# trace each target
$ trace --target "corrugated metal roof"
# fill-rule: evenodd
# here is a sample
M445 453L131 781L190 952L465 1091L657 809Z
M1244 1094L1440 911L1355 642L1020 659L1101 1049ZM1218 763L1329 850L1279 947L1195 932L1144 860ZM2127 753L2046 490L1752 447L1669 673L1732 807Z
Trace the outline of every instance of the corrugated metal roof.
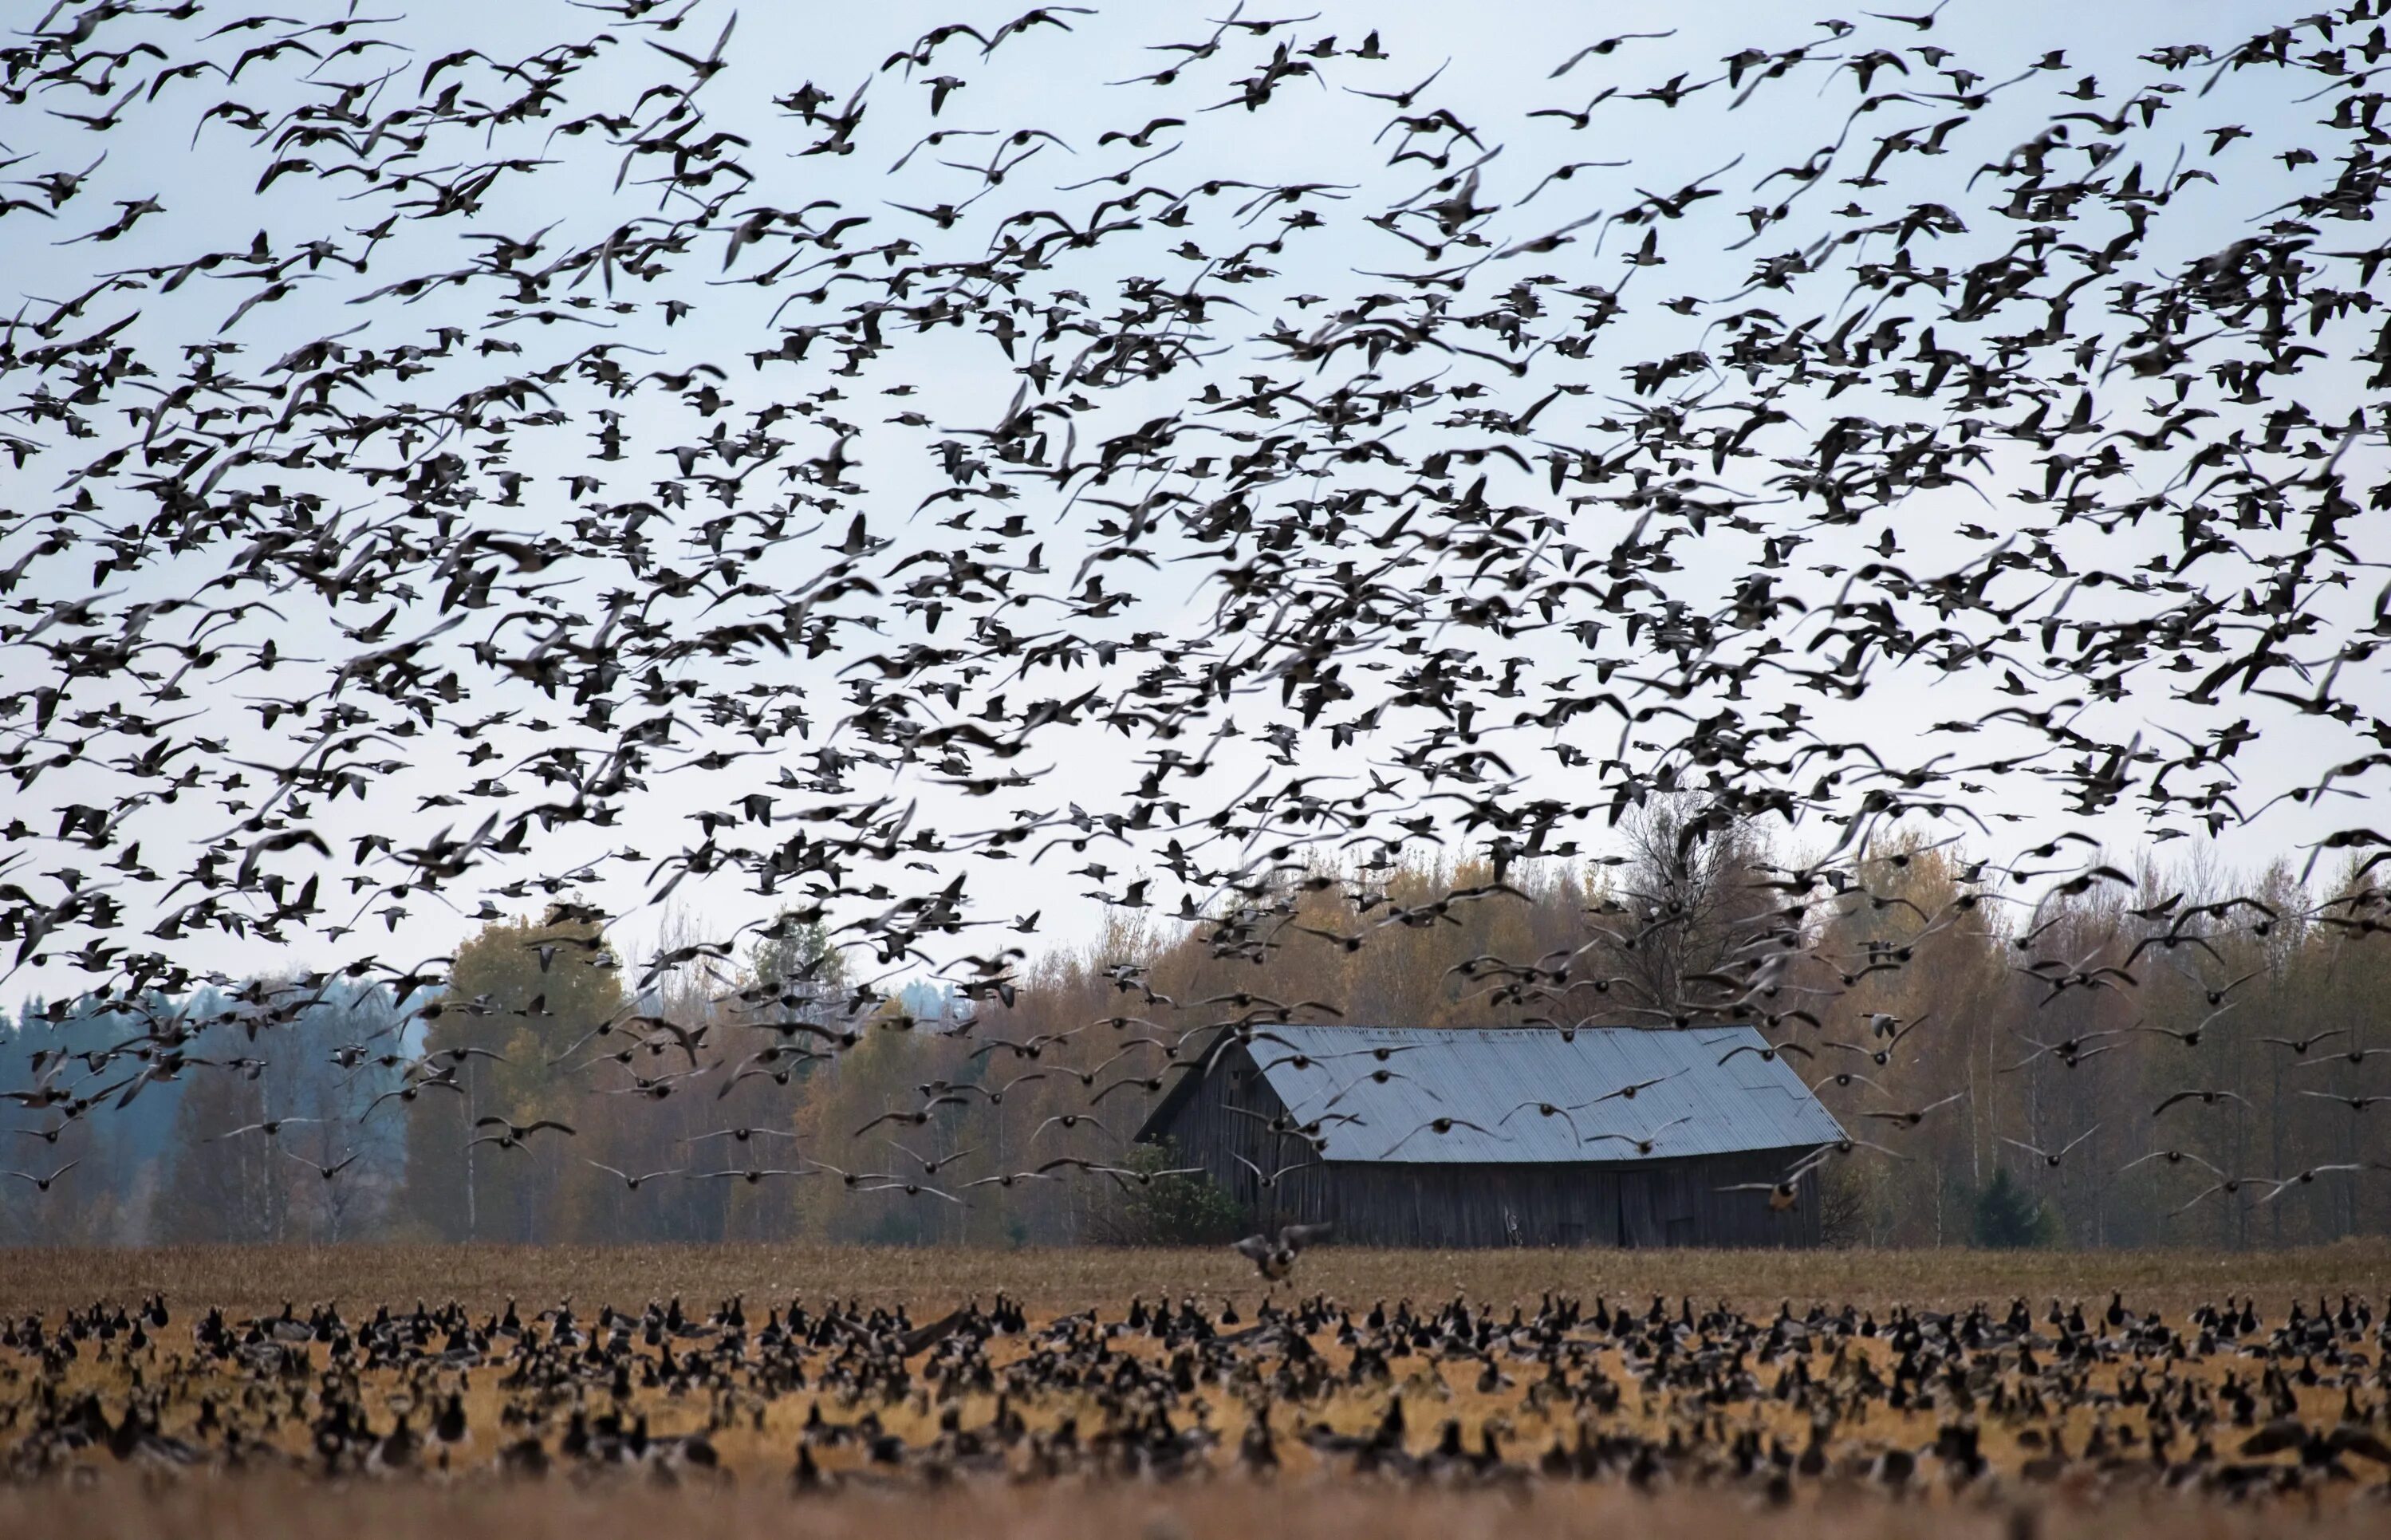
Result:
M1785 1061L1748 1053L1719 1062L1734 1047L1764 1047L1760 1032L1745 1025L1663 1031L1618 1027L1580 1029L1570 1040L1551 1029L1441 1029L1273 1025L1250 1047L1273 1091L1299 1119L1328 1113L1356 1115L1362 1122L1331 1121L1324 1130L1326 1160L1464 1163L1574 1162L1644 1159L1631 1140L1654 1139L1653 1158L1816 1146L1844 1137L1842 1129ZM1421 1126L1443 1117L1489 1130L1484 1135L1456 1125L1444 1134ZM1611 1095L1629 1084L1656 1081L1631 1097ZM1571 1109L1564 1117L1541 1115L1538 1103Z

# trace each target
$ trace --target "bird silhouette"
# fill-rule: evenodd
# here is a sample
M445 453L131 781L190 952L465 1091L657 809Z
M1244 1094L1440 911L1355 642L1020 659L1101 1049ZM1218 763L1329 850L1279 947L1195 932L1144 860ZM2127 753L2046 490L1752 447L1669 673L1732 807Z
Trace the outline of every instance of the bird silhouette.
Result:
M1286 1224L1274 1232L1247 1236L1234 1243L1232 1249L1253 1262L1260 1275L1273 1284L1289 1278L1300 1251L1325 1239L1334 1231L1332 1223Z
M2282 1161L2339 1160L2374 1096L2363 1031L2298 1018L2322 958L2383 938L2391 836L2366 809L2391 760L2370 667L2391 627L2372 521L2382 245L2341 235L2373 217L2380 18L2361 5L2196 42L2035 50L1999 69L1932 10L1604 35L1529 26L1510 49L1411 51L1240 7L1198 27L1049 5L1002 21L865 27L862 82L773 79L755 8L611 0L543 13L507 58L448 18L57 6L9 40L0 142L19 300L0 325L1 452L29 496L0 518L0 969L35 996L0 1077L93 1196L129 1214L138 1109L204 1087L212 1160L308 1131L306 1223L326 1230L383 1209L381 1179L481 1184L489 1162L415 1155L461 1108L469 1151L588 1126L632 1188L681 1141L861 1138L897 1123L963 1189L1020 1139L1082 1138L1022 1199L1042 1236L1133 1179L1124 1107L1172 1106L1210 1076L1357 1061L1272 1137L1321 1141L1376 1092L1435 1103L1369 1133L1385 1153L1597 1103L1467 1097L1399 1046L1283 1053L1271 1030L1401 1007L1574 1044L1588 1027L1765 1029L1718 1060L1858 1059L1811 1087L1949 1155L1950 1067L2010 1036L1983 1127L2078 1127L2178 1049L2202 1055L2196 1102L2255 1110L2266 1062L2296 1069ZM1669 149L1760 125L1785 152L1687 175ZM2281 883L2201 863L2252 840L2286 856ZM519 1162L543 1215L569 1162ZM2245 1037L2226 1011L2263 1003L2290 1024ZM1118 1068L1098 1025L1152 1035ZM2215 89L2233 123L2180 118ZM693 1132L692 1095L737 1127Z

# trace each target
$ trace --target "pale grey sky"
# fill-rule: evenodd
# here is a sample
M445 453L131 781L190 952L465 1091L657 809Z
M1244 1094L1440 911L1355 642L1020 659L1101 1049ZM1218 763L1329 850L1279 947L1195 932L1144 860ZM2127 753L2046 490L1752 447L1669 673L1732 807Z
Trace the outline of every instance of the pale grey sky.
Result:
M1858 95L1848 73L1796 75L1725 111L1728 89L1716 85L1674 109L1621 97L1601 104L1582 133L1535 110L1577 110L1606 86L1708 81L1744 45L1911 50L1875 91L1941 85L1915 48L1955 49L1955 61L2000 81L2062 46L2064 68L2001 97L1948 137L1949 154L1900 158L1876 190L1821 184L1803 194L1816 208L1789 228L1818 229L1825 208L1854 200L1895 215L1919 198L1948 201L1970 219L1967 234L1918 240L1919 264L1958 267L2005 248L2014 226L1979 216L1991 185L1967 181L2064 110L2113 111L2152 81L2182 86L2153 130L2132 140L2155 180L2182 146L2183 166L2208 170L2154 224L2152 265L2181 264L2234 240L2254 215L2331 177L2330 166L2289 170L2270 157L2301 141L2319 109L2285 102L2273 74L2227 77L2203 97L2206 71L2166 76L2136 58L2156 43L2200 39L2218 45L2287 7L1955 0L1929 32L1844 13L1868 29L1842 44L1780 5L1322 5L1293 34L1303 43L1333 34L1344 49L1376 31L1383 61L1338 58L1257 112L1234 105L1235 82L1267 58L1275 40L1232 36L1171 86L1112 84L1164 67L1162 45L1209 35L1224 6L1122 6L1012 38L984 64L967 39L912 74L879 69L929 27L959 18L988 30L1014 9L896 4L863 8L700 1L670 36L654 40L702 56L735 10L728 66L700 94L710 131L743 136L737 159L755 175L732 209L834 203L817 221L868 214L845 241L850 250L905 237L929 255L968 259L1021 209L1052 206L1075 223L1115 188L1065 188L1169 152L1128 177L1182 192L1208 180L1325 186L1305 203L1325 226L1293 232L1268 276L1241 288L1245 315L1217 313L1202 374L1113 392L1077 423L1084 453L1098 434L1185 409L1194 378L1230 383L1247 374L1300 375L1260 335L1278 323L1314 326L1345 297L1399 289L1431 263L1361 217L1428 190L1440 174L1418 164L1389 168L1388 105L1355 90L1402 93L1430 75L1413 110L1447 108L1492 151L1480 201L1508 205L1489 230L1498 248L1712 175L1722 194L1669 229L1666 265L1633 269L1622 260L1637 232L1597 222L1550 252L1518 253L1473 273L1458 307L1483 308L1519 278L1622 286L1630 311L1586 359L1545 357L1521 381L1462 356L1389 357L1384 384L1482 382L1481 401L1516 412L1562 381L1589 388L1558 399L1538 421L1540 440L1594 443L1622 407L1628 362L1717 345L1719 317L1756 304L1807 319L1829 298L1743 291L1755 260L1783 248L1775 231L1742 251L1740 211L1781 197L1792 183L1775 174L1843 136ZM882 573L968 537L938 527L949 508L914 508L945 485L935 446L950 432L994 423L1020 382L986 339L966 330L901 338L886 356L848 378L833 349L758 372L745 356L775 345L774 317L801 282L773 288L723 282L757 270L713 237L665 285L621 282L626 315L598 307L547 324L486 322L493 291L454 287L364 299L382 283L463 268L497 236L541 239L540 260L601 240L606 230L675 208L642 189L656 168L618 152L601 131L563 137L551 131L586 111L631 110L640 89L678 68L618 25L623 43L566 86L566 103L547 120L494 134L483 154L555 162L510 179L478 215L421 228L403 219L364 274L297 276L289 293L227 320L257 287L202 270L166 293L144 294L122 338L164 374L181 362L177 348L220 336L239 344L233 369L252 372L291 349L355 327L355 343L385 347L460 327L466 350L404 383L384 376L382 402L434 402L486 382L501 370L531 372L602 338L621 345L626 367L684 371L702 361L727 374L721 420L645 392L626 408L626 459L609 466L588 461L590 408L604 404L586 386L560 387L566 421L510 434L511 466L528 473L523 508L476 510L487 527L515 531L570 529L563 478L604 475L608 501L649 495L682 446L768 401L837 387L819 410L858 429L845 450L867 493L829 513L820 537L774 550L740 576L777 587L800 585L830 559L819 548L864 511L874 533L898 543L871 563ZM320 234L344 242L384 217L392 201L356 177L290 169L261 190L272 156L223 119L191 129L220 100L272 114L303 99L303 58L250 62L239 78L174 82L103 136L46 113L104 105L56 93L0 116L5 154L27 158L10 175L81 169L106 149L85 189L53 223L19 210L2 222L6 278L34 319L109 272L243 252L259 230L280 254ZM545 789L528 781L504 799L418 809L556 740L604 744L607 735L567 725L570 711L485 675L459 717L510 708L495 767L466 763L471 745L424 738L391 750L407 767L363 801L316 809L327 838L478 824L489 809L537 801ZM1864 699L1848 705L1803 696L1827 737L1869 743L1890 762L1919 763L1948 748L1964 763L1998 757L2039 740L2007 732L1932 733L2005 705L1999 666L1945 675L1924 660L1878 668ZM2164 674L2132 673L2121 698L2085 706L2080 727L2096 741L2159 745L2246 713L2267 735L2244 753L2245 809L2356 755L2363 739L2326 719L2255 697L2222 716L2170 698ZM1154 744L1095 729L1045 733L1014 767L1040 778L997 796L965 799L918 772L859 774L857 796L919 799L918 822L950 832L993 828L1019 810L1114 807ZM631 847L645 858L590 891L601 903L633 900L657 860L696 838L690 812L726 806L796 758L788 744L717 770L656 776L614 828L568 827L517 863L494 865L491 880L569 869ZM469 45L494 59L610 25L608 18L561 4L409 4L389 35L413 52L374 48L318 70L319 80L362 81L398 67L383 92L410 95L437 58ZM1233 212L1251 194L1226 188L1184 230L1149 226L1073 252L1040 277L1051 294L1076 288L1100 315L1120 304L1122 279L1145 273L1182 282L1247 239L1260 239L1286 211ZM1912 496L1889 522L1898 556L1913 574L1945 572L1982 553L1971 524L2002 536L2049 524L2007 494L2042 477L2023 447L2001 448L1958 486ZM896 893L970 870L978 912L989 919L1042 909L1041 940L1068 942L1092 933L1099 907L1063 859L998 867L976 860L888 871ZM394 934L370 914L338 943L309 938L286 955L261 945L185 942L182 955L226 970L331 962L366 949L407 960L447 948L463 923L437 900L418 896ZM883 635L847 641L821 659L712 670L708 683L799 682L821 745L847 710L842 674L865 654L923 641L954 646L971 615L950 615L941 634L887 608ZM146 510L125 487L137 472L64 485L97 448L19 419L0 423L43 446L21 470L0 464L0 503L19 516L69 504L86 485L103 524ZM1291 770L1246 738L1189 790L1191 813L1209 813L1262 772L1364 777L1420 723L1396 713L1380 739L1332 751L1324 732L1305 735ZM1152 570L1115 564L1105 575L1142 600L1113 621L1071 624L1091 635L1201 629L1220 592L1164 539ZM285 656L338 661L360 646L336 628L368 628L387 603L341 606L301 589L246 616L223 640L258 643L271 636ZM199 713L179 731L224 736L229 756L264 765L295 753L287 728L264 733L240 697L326 670L288 663L160 706L154 714ZM1044 488L976 516L980 530L1017 510L1042 539L1047 575L1021 591L1066 591L1102 511ZM2253 867L2371 814L2355 801L2322 809L2283 806L2217 841L2215 855ZM1674 548L1679 568L1665 579L1694 611L1715 611L1760 552L1760 539L1723 530ZM2004 857L2059 825L2056 796L2035 777L2010 775L1975 807L2023 821L1965 831L1974 852ZM1008 132L1031 128L1036 153L948 228L895 206L962 203L979 175L936 162L988 162L991 137L914 147L931 130ZM126 822L171 880L190 838L215 835L233 815L199 795L140 809ZM2171 550L2175 532L2162 521L2110 535L2077 525L2051 541L2077 571L2120 572ZM110 575L108 608L203 590L239 549L199 552ZM131 778L80 768L25 790L0 783L0 821L20 816L40 834L56 827L57 807L132 789ZM1641 673L1638 654L1614 628L1590 650L1559 628L1520 639L1529 682L1583 674L1600 657ZM770 100L812 83L837 103L867 91L854 153L802 155L817 136ZM1597 799L1588 772L1565 770L1535 729L1490 737L1534 792L1571 801ZM387 517L387 489L317 470L241 474L317 490L354 524ZM769 908L727 878L690 884L675 896L721 932ZM1806 531L1803 557L1851 568L1872 556L1888 522ZM2336 421L2369 400L2354 372L2320 368L2302 382L2303 399L2320 420ZM91 548L35 562L18 597L58 601L89 577ZM1914 405L1865 390L1828 406L1790 400L1797 429L1815 437L1813 412L1920 416ZM1121 687L1138 660L1109 672L1047 677L1011 688L1010 709L1032 698ZM1931 102L1887 102L1847 130L1853 144L1944 114ZM1603 550L1625 533L1629 520L1600 504L1571 514L1567 539ZM2379 573L2328 599L2339 607L2309 657L2372 612ZM1490 460L1490 498L1550 505L1538 464L1528 474ZM566 569L566 612L594 617L620 573ZM2129 803L2091 823L2115 852L2132 851L2151 835ZM57 244L107 225L121 199L161 201L124 239ZM1566 740L1597 761L1621 738L1614 718L1582 718ZM2071 613L2110 615L2166 598L2079 589ZM1613 34L1669 31L1548 78L1578 48ZM795 439L795 459L829 452L844 432L789 420L779 431ZM2336 688L2371 710L2386 705L2373 665L2352 666ZM29 649L0 647L10 690L45 679L46 665ZM519 604L476 613L440 644L459 655ZM1051 599L1008 611L1004 623L1026 635L1063 624ZM1226 714L1247 734L1279 716L1274 695L1240 700ZM74 988L83 976L59 964L18 974L11 990ZM24 872L93 863L88 854L34 842ZM1188 123L1156 132L1151 146L1098 145L1105 130L1135 131L1157 115ZM2355 446L2346 469L2364 486L2380 475L2379 434ZM21 516L0 537L0 570L43 537ZM682 742L657 757L676 765L710 746L755 746L723 734ZM2365 562L2383 561L2379 518L2346 531ZM1137 852L1103 845L1088 856L1131 875L1151 866ZM428 601L403 609L389 635L414 635L438 618ZM2211 157L2207 131L2245 123L2251 136ZM1835 582L1813 576L1794 589L1811 605L1831 603ZM739 493L742 508L769 506L786 491L778 481ZM1764 494L1766 464L1730 472L1745 495ZM1725 403L1744 394L1734 379L1689 380ZM236 32L209 52L236 58L263 34ZM963 77L934 120L927 81ZM2143 457L2141 470L2173 475L2186 451ZM1410 474L1356 468L1356 484L1397 485ZM499 84L489 73L447 72L476 93ZM2136 398L2112 381L2102 405L2122 413ZM833 287L821 308L834 315L861 286ZM2002 578L2010 602L2030 594L2030 574ZM2252 536L2253 549L2281 550L2297 532ZM687 569L694 559L658 539L659 561ZM108 682L78 686L79 704L110 698ZM669 321L659 301L686 297L696 308ZM1829 842L1829 830L1779 836L1797 847ZM651 933L646 915L627 919L627 945ZM2193 574L2234 597L2219 564ZM717 511L700 498L682 515L683 529ZM125 441L122 417L105 422L107 447ZM954 717L988 706L986 694L958 701ZM1824 624L1814 617L1790 632L1795 646ZM1606 162L1544 183L1557 165ZM1966 345L1968 328L1946 324L1945 343ZM2041 618L2061 595L2025 610L2023 625ZM693 601L676 616L693 625L704 606ZM2072 692L2032 686L2041 705ZM1589 848L1601 849L1599 821L1586 827ZM87 311L112 320L109 293ZM1655 302L1694 298L1690 315ZM884 421L918 410L927 426Z

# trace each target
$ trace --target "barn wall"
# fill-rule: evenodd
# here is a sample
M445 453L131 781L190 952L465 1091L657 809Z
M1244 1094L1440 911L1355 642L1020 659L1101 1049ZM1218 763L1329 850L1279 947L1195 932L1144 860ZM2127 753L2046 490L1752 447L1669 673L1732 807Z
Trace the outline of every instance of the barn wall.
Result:
M1181 1158L1204 1166L1217 1184L1264 1218L1272 1211L1268 1195L1260 1191L1254 1174L1236 1162L1240 1156L1268 1172L1291 1162L1312 1158L1308 1146L1296 1137L1271 1133L1264 1122L1286 1110L1243 1046L1230 1046L1211 1072L1198 1079L1192 1076L1156 1109L1146 1133L1171 1138ZM1232 1107L1258 1114L1258 1118L1241 1116Z
M1285 1110L1244 1048L1231 1047L1211 1074L1185 1087L1149 1132L1169 1136L1190 1163L1201 1165L1264 1224L1334 1219L1341 1240L1355 1244L1437 1248L1591 1246L1595 1247L1811 1247L1820 1240L1815 1183L1805 1187L1800 1207L1783 1214L1768 1209L1764 1193L1719 1193L1722 1185L1776 1180L1806 1151L1790 1149L1623 1162L1504 1165L1353 1161L1314 1162L1287 1172L1267 1191L1237 1156L1269 1171L1311 1157L1299 1139L1271 1134L1263 1120ZM1261 1115L1240 1117L1232 1106Z

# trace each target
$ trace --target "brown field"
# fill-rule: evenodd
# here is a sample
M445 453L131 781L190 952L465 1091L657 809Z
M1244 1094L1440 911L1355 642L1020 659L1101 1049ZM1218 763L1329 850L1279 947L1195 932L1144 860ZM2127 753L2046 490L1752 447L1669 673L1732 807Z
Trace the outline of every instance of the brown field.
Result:
M743 1292L752 1301L859 1297L868 1304L905 1304L919 1317L1003 1290L1039 1314L1102 1306L1116 1315L1132 1296L1254 1301L1262 1292L1250 1263L1221 1248L1197 1250L927 1249L737 1245L646 1248L380 1246L0 1250L0 1314L45 1312L162 1292L177 1303L250 1315L296 1304L457 1301L481 1314L518 1299L526 1310L570 1296L585 1313L605 1302L628 1311L678 1293L694 1309ZM2051 1296L2103 1303L2112 1288L2171 1316L2229 1293L2255 1295L2276 1314L2294 1298L2346 1292L2380 1300L2391 1291L2391 1243L2377 1239L2277 1252L1890 1250L1732 1251L1501 1250L1421 1251L1326 1247L1305 1254L1298 1284L1358 1306L1404 1298L1433 1307L1459 1293L1484 1303L1533 1305L1544 1292L1643 1302L1654 1292L1725 1302L1746 1311L1816 1301L1880 1310L1895 1304L1946 1309L2023 1295L2039 1306Z
M212 1304L236 1321L335 1301L347 1320L457 1300L478 1323L520 1300L524 1314L569 1297L581 1321L677 1296L699 1317L738 1294L756 1314L799 1299L813 1314L834 1301L907 1310L915 1324L1002 1292L1024 1305L1031 1329L989 1339L985 1355L999 1372L1029 1365L1054 1317L1088 1309L1118 1322L1131 1299L1195 1299L1209 1317L1228 1300L1252 1323L1263 1293L1248 1264L1227 1252L933 1250L738 1246L697 1249L398 1248L0 1252L0 1317L42 1316L54 1333L68 1310L165 1293L175 1317L138 1355L100 1343L45 1376L35 1358L0 1344L0 1536L310 1537L362 1529L407 1540L627 1540L702 1523L717 1534L862 1535L944 1525L956 1534L1158 1540L1220 1534L1532 1540L1622 1529L1668 1538L1756 1523L1782 1536L1999 1535L2216 1536L2385 1533L2388 1470L2362 1462L2253 1502L2166 1489L2122 1454L2105 1474L2085 1460L2054 1481L2021 1479L2052 1431L2074 1452L2114 1430L2146 1432L2146 1414L2117 1402L2130 1374L2213 1392L2228 1374L2254 1383L2268 1365L2257 1346L2178 1360L2120 1352L2075 1376L2045 1356L2030 1375L2004 1356L1994 1378L2051 1394L2033 1415L1970 1403L1899 1409L1860 1394L1839 1408L1833 1469L1767 1503L1760 1484L1696 1459L1639 1484L1534 1480L1538 1457L1589 1428L1656 1447L1675 1430L1712 1447L1744 1428L1801 1446L1809 1419L1763 1392L1705 1405L1699 1382L1637 1388L1638 1365L1607 1344L1585 1357L1626 1390L1597 1419L1532 1393L1543 1365L1524 1356L1412 1353L1382 1383L1300 1395L1258 1393L1279 1352L1258 1344L1227 1378L1169 1403L1173 1426L1218 1431L1218 1446L1172 1482L1097 1474L1096 1462L1031 1477L1024 1462L941 1489L869 1467L855 1444L807 1438L809 1413L844 1427L867 1417L927 1451L950 1405L964 1429L993 1427L1001 1403L977 1390L929 1395L936 1348L908 1361L910 1391L864 1394L833 1386L819 1352L808 1389L759 1395L737 1367L696 1370L704 1341L679 1343L690 1378L622 1403L651 1418L656 1437L706 1433L718 1469L661 1460L529 1483L491 1474L499 1445L531 1429L555 1446L566 1405L614 1405L601 1379L536 1392L509 1384L499 1353L466 1370L422 1361L358 1374L355 1392L378 1430L408 1414L420 1432L438 1396L460 1391L474 1434L450 1459L423 1457L414 1477L311 1476L305 1421L277 1419L277 1404L342 1375L317 1343L295 1374L198 1360L187 1327ZM2271 1254L1398 1252L1327 1248L1306 1254L1296 1283L1363 1315L1379 1299L1432 1312L1458 1294L1506 1314L1554 1294L1646 1307L1655 1294L1726 1305L1764 1325L1779 1308L1948 1309L2081 1301L2096 1318L2113 1288L2181 1329L2193 1306L2252 1294L2271 1329L2294 1301L2391 1291L2391 1245L2369 1243ZM272 1454L238 1480L86 1448L38 1476L9 1461L42 1402L91 1391L111 1409L163 1394L163 1433L192 1439L200 1399L239 1407ZM1356 1474L1349 1458L1308 1447L1304 1429L1367 1434L1397 1396L1407 1409L1409 1454L1423 1456L1449 1421L1473 1452L1492 1431L1509 1462L1492 1482L1450 1466L1413 1478ZM2372 1332L2327 1352L2314 1382L2284 1385L2308 1426L2331 1429L2354 1404L2381 1430L2385 1390ZM1980 1425L1990 1474L1962 1488L1922 1472L1892 1498L1870 1462L1927 1445L1955 1418ZM1013 1398L1033 1456L1071 1419L1085 1436L1118 1424L1124 1399L1086 1387ZM1234 1470L1230 1458L1260 1408L1275 1434L1281 1467L1267 1482ZM1861 1374L1891 1375L1895 1352L1883 1337L1842 1341ZM787 1475L801 1442L837 1490L792 1495ZM1144 1334L1121 1333L1105 1348L1158 1371L1170 1351ZM2249 1428L2219 1422L2211 1432L2220 1459L2233 1461ZM1333 1370L1353 1357L1325 1328L1308 1339ZM1842 1372L1842 1352L1827 1342L1809 1355L1824 1385ZM1764 1392L1782 1363L1750 1366ZM2244 1464L2296 1465L2283 1452Z
M1694 1490L1648 1495L1609 1487L1547 1488L1515 1495L1325 1483L1226 1482L1196 1488L1119 1484L997 1488L928 1496L854 1495L795 1501L775 1485L702 1493L684 1490L393 1486L345 1488L253 1482L71 1493L0 1489L0 1534L34 1540L292 1540L326 1536L378 1540L676 1540L694 1533L726 1540L1192 1540L1221 1535L1244 1540L1719 1540L1750 1533L1778 1540L2263 1540L2293 1533L2316 1540L2381 1536L2391 1520L2378 1506L2289 1515L2281 1508L2235 1508L2181 1499L2090 1504L2064 1495L1966 1506L1855 1500L1764 1514L1751 1500Z

